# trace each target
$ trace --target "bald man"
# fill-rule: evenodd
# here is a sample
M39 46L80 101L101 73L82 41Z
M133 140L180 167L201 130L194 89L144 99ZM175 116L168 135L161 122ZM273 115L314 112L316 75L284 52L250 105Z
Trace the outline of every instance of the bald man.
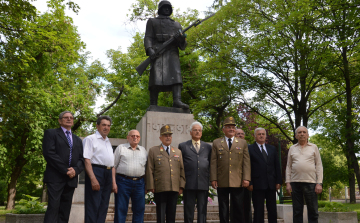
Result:
M114 166L116 171L113 172L113 182L117 182L113 185L117 188L115 192L115 223L125 223L129 204L130 197L132 201L132 210L133 214L132 223L142 223L145 209L145 170L148 153L144 147L138 145L140 140L140 133L136 130L132 130L128 132L127 139L128 143L119 145L114 152Z
M235 132L235 136L238 138L245 139L245 132L241 129L236 129Z

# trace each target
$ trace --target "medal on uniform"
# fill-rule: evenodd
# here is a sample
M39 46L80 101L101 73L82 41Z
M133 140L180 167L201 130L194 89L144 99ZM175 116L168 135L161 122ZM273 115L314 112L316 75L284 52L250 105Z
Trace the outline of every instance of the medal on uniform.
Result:
M172 149L172 152L175 153L175 151L176 150Z
M222 157L223 156L220 156L220 160Z

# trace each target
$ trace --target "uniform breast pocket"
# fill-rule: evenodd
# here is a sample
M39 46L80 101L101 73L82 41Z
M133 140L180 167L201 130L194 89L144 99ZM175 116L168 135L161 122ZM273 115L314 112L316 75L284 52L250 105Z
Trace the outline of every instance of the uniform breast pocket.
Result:
M174 157L173 160L173 162L171 162L171 165L176 167L179 166L180 166L180 158L178 157Z
M236 153L238 159L241 160L243 156L243 154L242 150L238 150L234 153Z

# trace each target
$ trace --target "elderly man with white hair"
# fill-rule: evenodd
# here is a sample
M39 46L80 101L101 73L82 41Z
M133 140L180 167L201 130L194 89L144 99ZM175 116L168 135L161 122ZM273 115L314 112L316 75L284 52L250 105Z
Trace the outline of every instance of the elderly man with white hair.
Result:
M288 157L286 169L286 191L292 195L293 205L293 223L303 223L303 216L304 200L306 201L308 213L308 223L318 223L318 205L317 194L322 193L323 171L323 167L318 147L315 144L308 142L309 135L307 127L299 126L295 131L295 137L299 142L290 147L288 154Z
M184 193L184 223L193 223L194 216L194 212L195 202L197 205L197 213L198 211L197 222L200 223L205 223L206 221L208 192L209 188L210 165L212 146L200 140L202 136L202 132L203 128L202 124L198 122L193 122L190 127L190 134L192 139L185 142L179 144L178 148L180 149L182 153L185 172L186 183Z

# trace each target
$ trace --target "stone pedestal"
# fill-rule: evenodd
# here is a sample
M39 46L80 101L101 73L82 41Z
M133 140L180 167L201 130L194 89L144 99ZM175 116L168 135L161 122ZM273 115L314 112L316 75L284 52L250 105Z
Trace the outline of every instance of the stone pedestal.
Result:
M146 113L137 125L136 128L140 133L141 139L139 144L149 150L151 147L156 146L161 144L160 138L160 131L161 127L167 124L170 126L173 133L172 141L171 146L178 147L179 143L186 141L191 139L190 132L190 125L195 121L192 114L163 112L147 111Z

